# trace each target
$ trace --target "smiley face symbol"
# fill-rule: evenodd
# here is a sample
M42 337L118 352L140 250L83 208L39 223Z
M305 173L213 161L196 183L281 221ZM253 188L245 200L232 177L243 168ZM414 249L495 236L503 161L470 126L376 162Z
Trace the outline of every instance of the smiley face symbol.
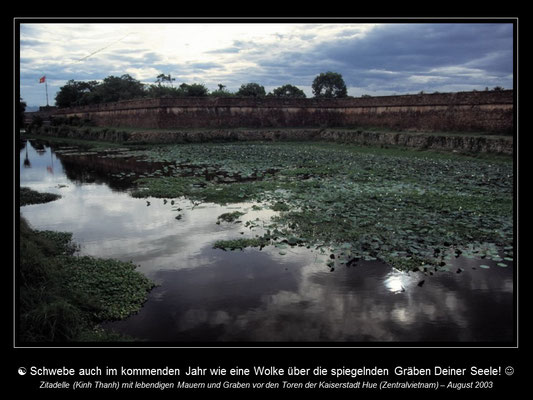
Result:
M510 376L514 374L514 368L510 366L507 366L505 369L505 374L509 376Z
M21 376L26 374L27 370L26 372L26 368L22 367L19 367L18 370L19 375L21 375Z

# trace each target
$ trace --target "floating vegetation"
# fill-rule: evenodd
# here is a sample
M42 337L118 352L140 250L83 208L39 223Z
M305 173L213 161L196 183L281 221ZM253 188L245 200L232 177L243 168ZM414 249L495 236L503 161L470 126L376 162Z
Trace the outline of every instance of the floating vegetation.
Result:
M241 216L245 215L245 213L238 211L233 211L235 212L230 212L221 214L217 219L217 224L219 224L222 222L226 222L231 223L238 222L238 220Z
M81 293L91 299L94 317L100 321L121 319L140 309L146 298L148 292L154 285L150 280L135 270L136 266L131 263L110 259L100 259L84 256L86 257L63 257L59 262L63 270L66 290L76 293Z
M57 194L49 193L42 193L38 192L26 187L20 187L20 206L23 206L33 204L38 204L50 202L61 198L61 196Z
M257 247L261 248L269 244L267 240L263 238L239 238L241 239L229 240L220 240L215 242L213 247L217 249L228 250L234 250L238 249L242 250L248 247Z
M161 172L137 180L138 187L132 194L137 197L188 198L193 201L226 204L248 201L260 202L281 213L263 226L272 233L263 235L264 242L279 243L292 237L300 238L296 245L307 245L319 254L335 254L334 265L352 265L358 260L382 260L399 269L433 271L449 269L454 258L465 257L491 260L503 263L513 258L513 169L511 160L499 157L478 159L464 156L392 149L371 149L329 144L291 143L238 143L234 144L195 144L154 147L135 153L144 162L159 163Z
M290 209L290 205L289 207L286 203L280 202L275 202L271 207L272 210L275 211L289 211Z
M66 342L90 340L125 340L124 337L103 334L97 324L108 320L121 319L140 309L154 283L136 270L133 264L116 260L90 257L80 257L73 255L77 246L71 242L72 233L32 230L25 220L20 218L20 247L19 271L20 297L20 340L24 342Z

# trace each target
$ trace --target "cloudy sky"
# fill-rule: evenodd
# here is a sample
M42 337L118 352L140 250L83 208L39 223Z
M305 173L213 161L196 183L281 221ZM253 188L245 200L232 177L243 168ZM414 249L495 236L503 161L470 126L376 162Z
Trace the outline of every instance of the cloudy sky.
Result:
M332 71L342 73L350 96L399 94L425 92L449 92L497 87L513 88L513 25L509 23L399 23L390 23L234 23L171 23L20 23L20 82L21 96L28 106L46 105L45 84L39 84L39 77L46 75L51 106L59 88L71 79L83 81L103 79L108 76L128 74L144 83L154 83L159 73L171 74L176 83L203 83L212 91L222 84L233 92L243 83L256 82L264 86L267 91L288 83L298 86L312 98L311 83L320 72Z

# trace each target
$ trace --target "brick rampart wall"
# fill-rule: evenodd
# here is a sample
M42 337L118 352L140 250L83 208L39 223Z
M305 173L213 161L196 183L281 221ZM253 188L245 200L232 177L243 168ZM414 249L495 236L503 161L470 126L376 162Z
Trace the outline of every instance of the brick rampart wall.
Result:
M445 93L337 99L314 99L246 98L224 97L142 99L58 110L55 115L64 117L75 116L92 119L97 126L123 126L127 127L176 129L189 128L273 128L296 127L340 127L373 126L401 130L462 131L483 131L509 133L513 132L513 91L495 91Z

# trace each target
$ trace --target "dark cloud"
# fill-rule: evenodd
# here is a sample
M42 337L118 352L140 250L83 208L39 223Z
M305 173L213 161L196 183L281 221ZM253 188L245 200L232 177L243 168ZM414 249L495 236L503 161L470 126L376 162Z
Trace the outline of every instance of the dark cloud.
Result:
M115 61L120 63L124 63L137 68L143 66L145 67L156 64L161 63L163 59L163 57L156 53L149 51L150 52L126 50L119 51L115 51L105 55L105 59Z
M369 69L376 68L395 70L418 70L431 68L436 66L459 65L484 57L495 49L508 50L512 47L512 31L505 33L500 26L479 24L438 24L406 25L401 24L378 27L363 39L351 39L336 41L321 52L324 57L334 60L338 60L352 67Z
M20 41L20 45L21 47L30 46L37 46L46 45L46 42L40 41L42 40L32 39L23 39L21 40Z
M235 54L240 53L247 50L253 50L257 49L257 45L253 41L243 40L233 40L232 45L221 49L217 49L211 50L204 52L207 54Z
M211 62L197 62L193 63L189 63L186 65L194 70L207 70L219 68L223 67L222 64Z
M376 27L365 35L355 35L353 30L346 29L329 41L323 41L306 50L290 51L276 51L274 56L269 56L270 48L257 49L257 53L248 52L263 72L266 80L271 81L276 74L280 79L290 77L297 84L310 86L313 78L319 73L329 70L341 73L349 86L370 89L374 91L405 92L442 90L446 88L461 87L472 89L487 86L497 86L512 87L513 61L513 24L389 24ZM240 43L242 47L250 48L251 43ZM277 49L272 45L272 53ZM260 72L254 71L259 78Z
M378 78L378 74L368 71L389 71L379 76L384 83L412 76L433 76L434 81L451 79L456 76L458 83L465 84L479 85L484 75L488 83L492 82L495 76L503 78L513 73L512 60L512 24L416 24L412 25L394 24L376 28L365 37L336 41L325 47L315 49L319 58L339 65L353 85L364 86L365 81ZM472 74L460 74L467 69L477 69L476 80Z
M218 49L207 51L206 50L206 54L231 54L238 53L242 50L240 47L236 46L233 46L225 48L219 49Z

